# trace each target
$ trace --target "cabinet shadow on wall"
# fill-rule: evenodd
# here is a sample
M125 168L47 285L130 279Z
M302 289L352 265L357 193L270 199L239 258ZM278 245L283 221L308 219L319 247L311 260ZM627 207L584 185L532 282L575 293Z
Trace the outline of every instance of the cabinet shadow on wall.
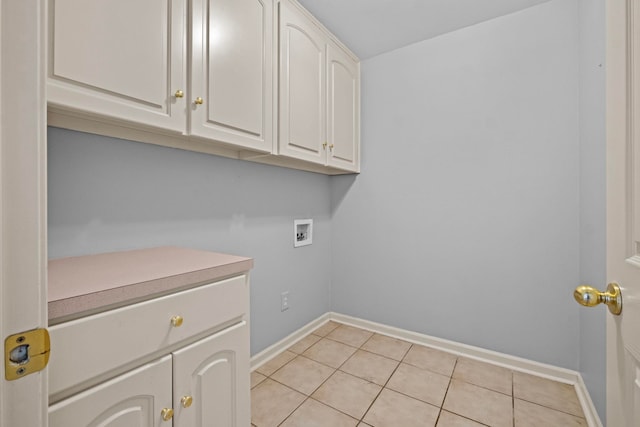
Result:
M340 175L331 177L331 215L333 215L340 206L342 202L350 190L357 180L359 174L351 174L347 175Z

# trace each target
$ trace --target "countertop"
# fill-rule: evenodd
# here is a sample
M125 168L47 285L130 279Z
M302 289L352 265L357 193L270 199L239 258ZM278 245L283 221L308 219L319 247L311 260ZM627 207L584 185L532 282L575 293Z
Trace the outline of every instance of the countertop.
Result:
M55 259L48 262L48 311L49 323L54 324L117 307L185 289L247 272L253 267L253 260L249 258L219 253L176 247L160 247L155 248Z

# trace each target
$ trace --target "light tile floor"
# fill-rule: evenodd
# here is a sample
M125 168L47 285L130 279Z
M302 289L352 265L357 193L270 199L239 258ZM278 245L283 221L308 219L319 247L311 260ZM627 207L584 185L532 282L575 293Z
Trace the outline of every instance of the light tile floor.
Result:
M588 426L573 386L487 364L331 321L325 324L255 371L251 374L252 426L259 427L435 427L475 427L480 426L511 427L557 427Z

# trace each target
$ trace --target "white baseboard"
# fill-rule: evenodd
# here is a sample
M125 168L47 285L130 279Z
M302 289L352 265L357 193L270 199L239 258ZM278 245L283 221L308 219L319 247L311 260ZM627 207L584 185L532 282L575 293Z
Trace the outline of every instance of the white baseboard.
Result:
M261 366L300 340L323 324L331 320L332 312L327 312L294 332L293 333L251 357L250 366L251 364L251 371L253 371Z
M331 320L364 329L381 334L452 353L484 362L504 367L515 371L522 372L573 385L581 404L589 427L603 427L594 405L583 380L579 372L497 352L426 335L354 317L332 312L328 312L266 349L251 358L251 370L254 370L294 344L321 325Z
M604 427L601 420L582 377L579 372L576 372L578 382L574 385L586 419L589 427Z

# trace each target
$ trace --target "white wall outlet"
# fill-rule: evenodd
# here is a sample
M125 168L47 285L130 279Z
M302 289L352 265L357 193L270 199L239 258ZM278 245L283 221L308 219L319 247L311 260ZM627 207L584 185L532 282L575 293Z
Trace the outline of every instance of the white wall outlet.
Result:
M289 291L286 291L281 293L281 311L285 311L289 309Z
M306 246L312 244L313 227L313 219L304 219L302 220L294 220L294 247Z

